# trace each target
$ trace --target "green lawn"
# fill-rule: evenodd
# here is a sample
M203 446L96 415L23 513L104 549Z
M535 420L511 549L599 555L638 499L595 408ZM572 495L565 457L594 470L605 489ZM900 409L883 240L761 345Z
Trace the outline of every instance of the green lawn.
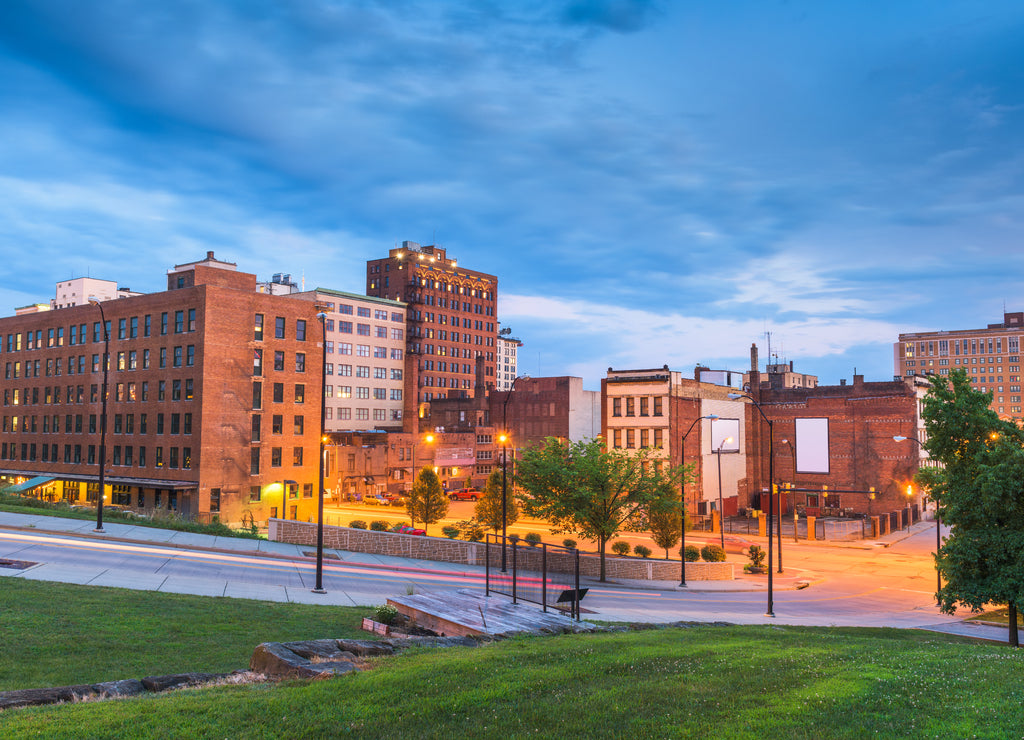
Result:
M119 701L14 710L0 715L0 736L5 738L334 737L766 738L1017 737L1024 735L1024 651L940 635L913 631L756 626L699 628L516 639L472 649L418 650L378 661L374 670L327 681L191 690ZM227 670L244 665L253 646L261 641L350 635L362 610L306 607L1 580L2 680L4 686L23 685L22 672L31 669L54 685L186 670ZM58 635L62 644L52 647L46 637ZM33 662L65 666L32 668Z

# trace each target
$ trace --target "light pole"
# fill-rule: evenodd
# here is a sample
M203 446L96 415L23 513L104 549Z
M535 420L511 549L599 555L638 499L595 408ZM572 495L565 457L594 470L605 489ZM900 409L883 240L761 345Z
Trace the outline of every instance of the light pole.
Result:
M725 445L733 442L733 437L727 437L722 440L716 452L717 458L718 480L719 516L720 530L721 546L724 552L725 547L724 536L724 515L722 485L721 452Z
M323 587L323 519L325 460L324 459L326 435L325 427L326 405L326 334L325 323L326 315L323 311L316 314L321 326L322 341L321 386L321 399L319 433L319 470L318 491L316 583L311 592L321 594L327 593Z
M681 574L680 587L687 587L686 579L685 568L686 561L685 556L685 543L686 517L688 508L685 496L686 479L684 474L681 483L681 534L680 545L681 567ZM688 436L699 422L704 419L715 420L719 418L715 413L695 418L687 430L682 436L680 444L680 460L682 465L685 465L685 442ZM719 471L719 481L720 479L720 469Z
M107 421L109 354L109 332L101 302L95 297L89 297L87 301L99 309L101 316L101 323L104 333L103 376L101 395L102 403L100 421L99 470L99 488L97 506L97 523L94 532L103 533L103 505L105 481L105 442Z
M793 464L793 482L785 484L791 495L790 501L792 506L794 533L794 543L798 543L798 516L794 493L792 493L792 489L795 484L796 471L795 450L791 442L787 439L783 439L780 443L790 448ZM781 561L781 550L782 546L781 533L782 510L781 509L781 498L782 494L780 485L779 496L780 496L779 507L779 533L778 537L779 555L780 563Z
M939 568L938 558L941 545L941 522L938 507L938 503L936 502L935 516L936 526L936 553L935 551L936 563L937 591L937 605L941 607L941 598L938 594L942 588L941 572ZM894 435L893 440L897 442L911 441L918 445L919 449L923 444L916 437L908 437L900 435Z
M769 469L768 473L769 483L769 501L767 527L768 537L768 595L766 616L774 618L773 603L773 580L771 563L772 559L772 538L771 534L772 526L772 499L774 492L774 459L773 436L773 423L764 413L759 402L747 394L737 394L729 393L729 398L733 400L745 397L754 407L768 426L769 434ZM781 552L781 539L778 569L782 573Z
M507 408L517 381L522 378L528 379L529 375L522 375L514 378L506 394L503 404L502 433L499 437L502 447L502 545L501 550L502 554L501 571L506 572L507 563L506 558L507 526L507 443L508 439L507 420Z

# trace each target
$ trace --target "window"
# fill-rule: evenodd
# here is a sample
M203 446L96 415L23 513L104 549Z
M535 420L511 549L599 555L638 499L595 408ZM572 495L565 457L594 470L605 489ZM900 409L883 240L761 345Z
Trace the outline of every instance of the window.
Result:
M272 447L271 450L271 467L281 467L282 461L282 448L278 447Z
M258 410L262 408L262 383L256 382L253 383L252 402L252 409Z
M612 415L615 417L622 417L622 409L621 398L616 397L612 399Z
M300 319L296 321L296 339L299 341L305 341L306 337L306 328L307 324L306 320Z
M635 398L631 397L628 397L625 399L626 403L626 407L625 416L630 417L635 416Z
M342 355L352 355L352 343L340 342L338 345L338 353Z
M274 351L274 358L273 369L276 371L284 371L285 356L283 351Z
M357 334L361 336L371 336L371 328L369 324L357 324Z
M362 344L356 346L357 352L356 351L357 356L364 357L370 357L370 345L360 345Z
M402 369L391 369L391 380L402 380L403 376L403 372Z
M194 366L195 360L195 345L188 345L186 348L186 366Z
M299 404L304 403L304 384L295 384L295 403Z
M280 339L285 339L285 333L286 319L283 317L275 317L275 338Z
M260 447L252 447L250 454L250 475L260 475Z
M175 312L174 327L174 333L178 334L184 332L184 311L180 310Z
M369 366L363 366L359 365L361 366L356 366L356 377L366 378L370 378L370 370Z
M263 349L254 349L254 361L253 376L262 376L262 371Z
M295 371L299 373L305 373L305 361L306 357L305 353L296 353L295 364Z
M649 398L645 396L639 399L640 405L640 409L639 416L648 416Z
M263 336L264 314L255 314L255 318L254 339L257 341L263 341Z
M220 506L221 488L210 488L210 502L209 511L212 513L216 513L220 511Z
M283 383L273 383L273 402L278 403L283 403Z
M193 333L196 329L196 309L188 309L188 331Z
M295 447L293 450L293 465L297 466L301 466L303 463L303 448L299 447Z
M175 346L173 349L173 367L177 368L182 366L183 348L180 346Z
M356 387L356 399L369 399L369 387Z
M283 433L283 415L272 415L272 434L279 435Z
M662 397L654 397L653 402L653 416L663 416L662 405L663 401Z
M357 316L365 318L371 318L371 310L367 307L357 307Z

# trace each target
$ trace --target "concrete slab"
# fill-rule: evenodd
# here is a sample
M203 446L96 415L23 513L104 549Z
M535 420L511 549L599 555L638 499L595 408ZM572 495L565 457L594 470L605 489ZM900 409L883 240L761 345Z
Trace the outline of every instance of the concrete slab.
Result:
M290 587L287 590L289 602L298 603L331 606L349 606L353 605L351 600L346 592L341 590L330 590L323 594L316 594L312 592L310 588Z
M100 567L79 567L64 565L44 564L17 573L18 577L34 580L40 580L87 585L108 569Z
M159 591L166 580L166 576L155 574L139 574L121 573L108 570L98 576L87 584L91 586L105 586L138 590Z
M191 547L199 547L212 548L217 538L215 536L186 532L174 532L174 535L167 541L173 544L183 545Z
M241 552L260 552L260 540L228 537L216 537L212 546L215 548L223 550L229 550Z
M177 576L168 576L159 591L165 592L211 596L224 596L228 581L220 579L207 579Z
M227 597L278 602L289 602L288 588L278 585L266 585L234 582L228 581L223 595Z

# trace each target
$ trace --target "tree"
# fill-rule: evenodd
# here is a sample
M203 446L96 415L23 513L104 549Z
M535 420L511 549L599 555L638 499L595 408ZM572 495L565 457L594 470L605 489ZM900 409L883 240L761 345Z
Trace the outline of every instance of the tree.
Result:
M653 459L646 448L632 454L618 449L606 450L600 439L572 443L549 437L542 445L525 450L519 463L516 482L522 492L521 499L525 515L546 520L552 524L552 533L576 534L597 541L600 555L600 581L606 581L605 559L607 542L623 529L645 530L649 506L670 491L678 491L686 468L670 468Z
M502 525L502 472L500 468L492 471L486 482L481 496L474 508L475 518L486 527L498 532ZM507 480L507 487L506 523L510 525L517 521L520 515L519 507L512 490L513 480Z
M937 553L937 564L944 583L937 595L943 612L953 613L959 604L980 612L989 603L1007 604L1009 613L1009 643L1017 647L1017 613L1024 605L1024 433L1016 424L1000 419L990 407L991 395L973 389L967 373L957 369L946 378L932 377L932 385L922 404L927 438L924 446L931 458L943 466L925 468L917 475L919 482L928 487L937 505L937 516L952 529Z
M655 544L665 550L665 559L669 559L669 551L681 538L682 517L680 511L680 501L675 499L673 491L671 497L667 496L660 497L648 507L647 517L648 529Z
M429 467L424 467L417 476L406 502L406 510L414 524L417 520L423 523L425 532L429 525L441 520L447 513L449 505L449 499L445 494L437 474Z

